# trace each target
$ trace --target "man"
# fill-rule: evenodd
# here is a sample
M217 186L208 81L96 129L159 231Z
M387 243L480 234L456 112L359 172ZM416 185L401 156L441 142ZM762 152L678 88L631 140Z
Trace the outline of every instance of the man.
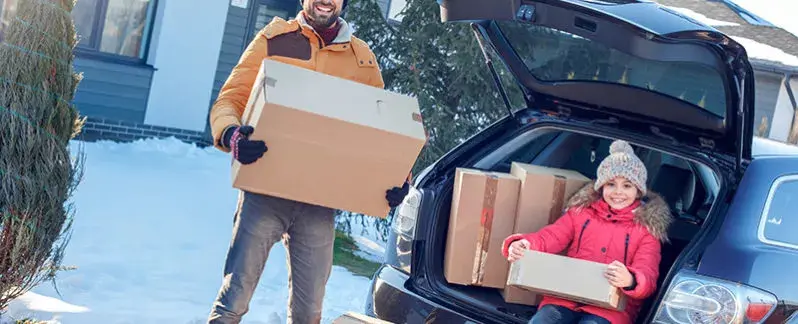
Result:
M319 323L321 319L322 303L332 264L334 235L334 211L328 208L247 192L241 192L234 220L233 233L224 268L223 282L207 323L239 323L246 312L272 246L282 237L289 257L289 274L288 323ZM253 163L268 152L267 142L248 139L254 128L241 125L241 117L262 61L267 58L381 88L384 84L375 56L366 43L352 35L352 29L345 20L339 17L348 0L304 0L302 11L292 21L276 18L259 32L247 48L221 90L219 96L211 110L210 120L215 146L225 152L231 152L234 158L244 164ZM401 188L395 187L385 192L390 208L396 207L408 192L408 185L406 181ZM313 83L307 85L308 95L312 95ZM336 98L328 98L332 103Z

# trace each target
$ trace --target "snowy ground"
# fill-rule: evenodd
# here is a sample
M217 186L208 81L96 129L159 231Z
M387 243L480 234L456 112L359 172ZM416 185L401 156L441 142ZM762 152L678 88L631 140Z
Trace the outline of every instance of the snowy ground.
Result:
M84 178L74 198L77 210L72 238L66 252L64 265L76 265L78 270L62 273L57 281L60 297L50 284L44 283L12 304L7 315L19 318L31 315L41 320L52 320L56 323L106 324L121 323L203 323L221 282L221 271L232 228L232 218L237 195L230 185L229 157L213 148L200 149L172 139L140 141L132 144L98 143L82 143L87 157ZM287 271L285 250L280 243L273 248L244 323L284 323L287 294ZM328 293L324 307L324 324L348 310L362 311L369 280L336 266L327 286ZM380 260L384 249L371 230L372 235L354 236L372 260ZM353 234L359 234L361 229L353 225Z

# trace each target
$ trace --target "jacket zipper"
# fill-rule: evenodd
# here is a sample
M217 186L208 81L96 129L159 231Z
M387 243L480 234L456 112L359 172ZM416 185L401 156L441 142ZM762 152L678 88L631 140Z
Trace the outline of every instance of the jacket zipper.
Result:
M590 219L587 219L584 223L582 227L579 235L576 253L578 253L581 247L581 243L583 234L590 221Z
M628 233L627 233L625 238L624 257L624 265L628 264L627 263L628 250L630 238L630 234Z

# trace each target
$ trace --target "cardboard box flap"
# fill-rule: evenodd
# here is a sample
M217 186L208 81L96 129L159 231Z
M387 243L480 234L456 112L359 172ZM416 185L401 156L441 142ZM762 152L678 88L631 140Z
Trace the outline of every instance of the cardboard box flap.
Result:
M267 75L262 81L267 102L356 124L399 134L426 141L426 137L420 114L411 112L406 109L398 109L395 107L409 107L418 105L416 98L341 78L331 77L320 78L318 72L307 69L299 69L292 65L265 58L261 69L266 71ZM377 109L341 109L341 107L356 107L363 106L365 102L369 102ZM306 89L308 95L298 95L296 89ZM279 78L279 76L292 74L290 78ZM319 98L329 98L329 100L319 100Z

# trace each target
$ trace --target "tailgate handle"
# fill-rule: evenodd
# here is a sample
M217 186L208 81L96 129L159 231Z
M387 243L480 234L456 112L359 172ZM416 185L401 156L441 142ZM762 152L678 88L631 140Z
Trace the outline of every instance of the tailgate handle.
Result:
M578 16L574 18L574 26L581 29L588 31L592 33L595 33L597 29L597 23L594 21L592 21Z

